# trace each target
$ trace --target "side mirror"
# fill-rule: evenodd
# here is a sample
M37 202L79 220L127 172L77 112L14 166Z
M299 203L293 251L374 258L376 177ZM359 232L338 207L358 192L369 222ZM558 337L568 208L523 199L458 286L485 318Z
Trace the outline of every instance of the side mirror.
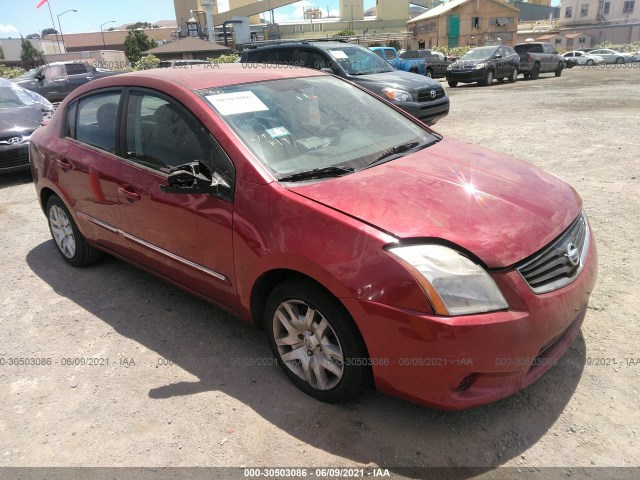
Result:
M497 54L493 57L496 59L498 59L502 58L502 55L501 54Z
M168 177L168 185L160 185L160 189L167 193L174 193L193 194L204 193L218 195L227 195L232 188L220 173L216 172L212 174L208 166L199 160L170 169L171 170Z
M326 67L322 68L321 67L320 71L323 72L327 73L332 74L334 73L333 69Z
M37 81L41 81L45 79L45 77L44 73L40 72L35 77L35 78Z

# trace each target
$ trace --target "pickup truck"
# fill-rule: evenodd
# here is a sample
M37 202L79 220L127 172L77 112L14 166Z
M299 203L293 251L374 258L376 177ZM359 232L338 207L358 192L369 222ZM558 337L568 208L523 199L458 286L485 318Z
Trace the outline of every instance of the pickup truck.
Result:
M408 50L399 55L401 60L418 59L424 59L426 66L426 71L425 75L428 77L437 78L446 76L447 67L453 62L447 59L442 53L436 51L426 50Z
M85 62L79 62L56 62L37 67L29 71L23 75L12 80L23 88L33 91L41 95L51 102L58 102L63 100L70 92L96 78L118 74L119 72L94 67Z
M565 66L564 60L550 43L542 42L527 42L518 44L514 48L520 57L519 73L523 74L525 79L529 79L533 80L537 79L540 73L554 73L556 77L560 77Z
M416 73L422 75L426 75L427 68L426 67L426 63L424 59L417 58L411 59L404 59L400 57L396 49L392 47L370 47L371 50L394 67L395 69L412 73Z

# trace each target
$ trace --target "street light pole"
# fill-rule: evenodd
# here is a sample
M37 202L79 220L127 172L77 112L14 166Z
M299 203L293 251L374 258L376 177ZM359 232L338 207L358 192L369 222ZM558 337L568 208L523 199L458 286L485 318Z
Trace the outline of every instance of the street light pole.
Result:
M60 19L61 16L69 12L76 12L77 14L77 10L73 9L72 10L68 10L58 15L57 16L58 20L58 24L62 40L62 45L66 54L66 48L64 42L64 36L62 32L61 24Z
M115 23L115 21L108 21L100 25L101 34L103 43L103 46L106 50L106 45L103 30L103 26L110 23Z

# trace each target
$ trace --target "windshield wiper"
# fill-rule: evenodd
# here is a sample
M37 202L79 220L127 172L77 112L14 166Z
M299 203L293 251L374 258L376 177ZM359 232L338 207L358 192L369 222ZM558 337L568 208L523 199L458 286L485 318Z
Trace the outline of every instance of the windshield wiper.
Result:
M349 173L353 173L355 169L350 167L338 166L330 166L304 171L298 172L288 175L283 176L278 178L279 181L290 182L300 181L323 178L335 177L345 175Z
M402 156L408 152L414 152L430 146L437 141L422 143L416 141L399 145L388 150L366 165L363 170L392 160Z

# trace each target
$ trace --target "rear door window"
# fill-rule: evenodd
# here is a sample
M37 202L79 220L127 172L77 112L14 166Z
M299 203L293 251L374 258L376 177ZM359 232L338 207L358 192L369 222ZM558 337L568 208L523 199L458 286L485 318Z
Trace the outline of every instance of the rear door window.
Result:
M75 139L83 143L93 146L111 153L116 153L116 146L118 109L121 96L121 91L96 94L82 98L78 103L75 124ZM70 108L67 113L71 115L74 109ZM68 125L73 125L69 121Z

